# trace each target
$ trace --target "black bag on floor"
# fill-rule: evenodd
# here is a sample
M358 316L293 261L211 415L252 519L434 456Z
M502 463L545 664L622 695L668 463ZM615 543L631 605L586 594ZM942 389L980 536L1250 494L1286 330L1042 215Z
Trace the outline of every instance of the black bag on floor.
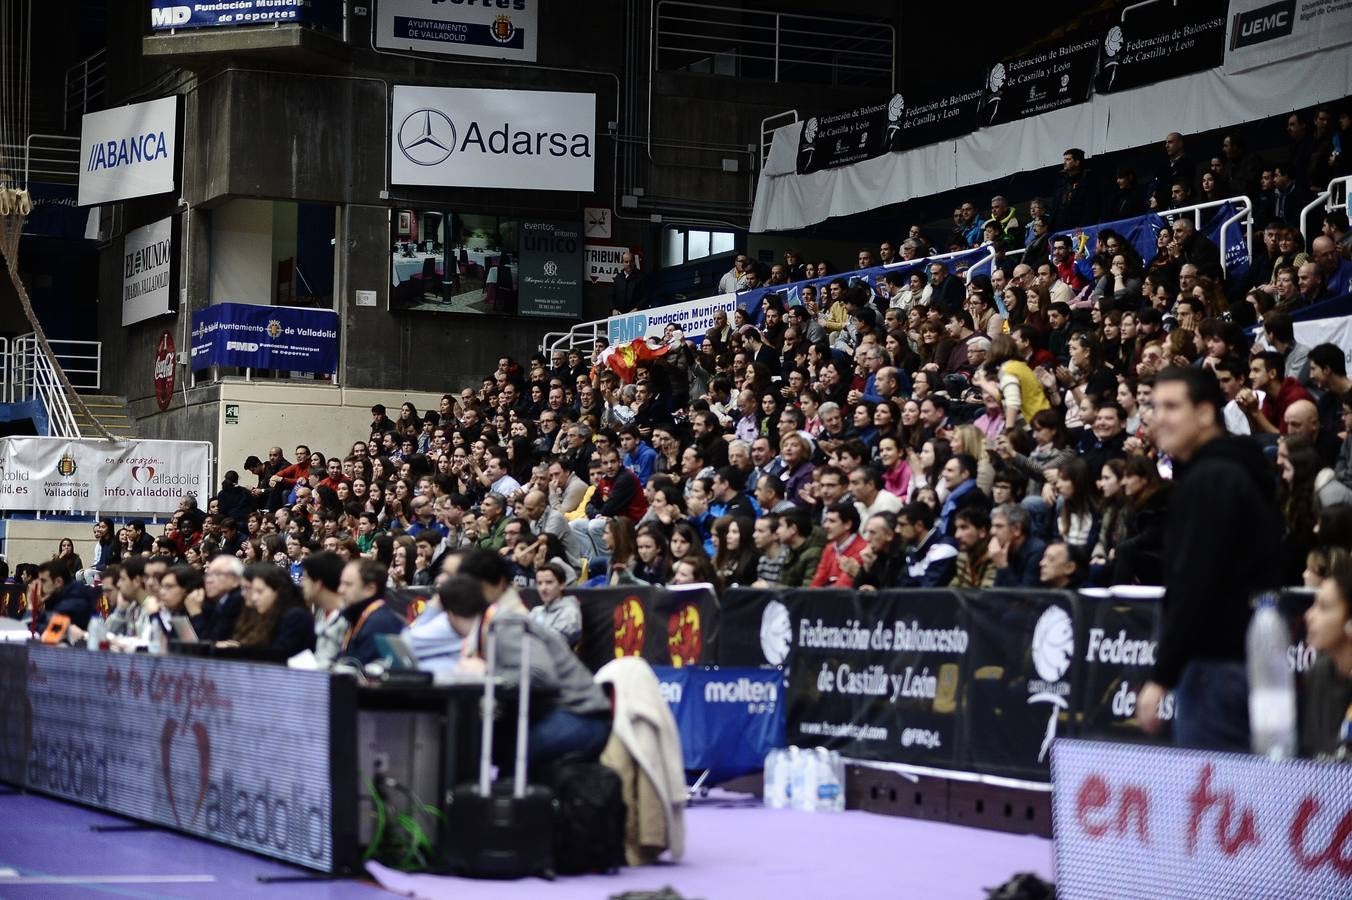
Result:
M529 724L530 623L521 618L508 624L496 619L489 625L479 783L456 786L448 795L443 809L446 819L442 829L445 860L450 871L470 877L508 879L537 876L553 879L555 814L553 793L548 787L527 785L526 746ZM521 653L515 770L513 779L490 782L496 673L496 633L498 626L524 628Z
M595 761L571 761L564 759L553 767L552 787L556 804L554 845L556 870L561 874L613 873L625 864L625 825L626 813L619 776L607 766Z

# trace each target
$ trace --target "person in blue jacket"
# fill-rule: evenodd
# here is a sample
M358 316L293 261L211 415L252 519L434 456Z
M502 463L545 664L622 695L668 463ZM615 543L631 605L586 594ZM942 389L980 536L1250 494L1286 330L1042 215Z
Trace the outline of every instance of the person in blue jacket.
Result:
M380 634L398 635L405 626L404 619L386 604L384 596L388 575L386 567L381 563L367 559L355 559L345 566L339 584L339 592L345 603L342 615L348 622L348 630L339 653L339 659L354 659L363 666L382 657L375 638Z

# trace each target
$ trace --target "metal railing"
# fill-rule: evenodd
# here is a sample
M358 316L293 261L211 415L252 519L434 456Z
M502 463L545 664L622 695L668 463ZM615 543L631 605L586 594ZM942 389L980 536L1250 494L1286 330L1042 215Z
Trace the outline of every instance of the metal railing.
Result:
M1311 237L1308 226L1309 214L1322 207L1325 213L1339 210L1348 211L1349 196L1352 192L1352 176L1342 176L1331 181L1326 189L1317 196L1300 211L1299 227L1307 252L1310 245Z
M6 388L12 402L23 402L36 399L42 402L48 414L50 436L76 438L82 436L67 396L51 363L41 349L34 334L27 334L14 339L9 359L8 373L10 381Z
M890 21L852 16L828 17L754 10L688 0L659 0L654 16L656 68L770 81L875 89L881 91L894 91L896 33Z
M1192 219L1195 231L1201 232L1204 224L1203 213L1216 210L1227 204L1233 204L1237 211L1223 223L1220 232L1220 251L1222 272L1227 273L1228 227L1237 222L1244 222L1244 240L1247 248L1251 251L1253 246L1253 202L1246 196L1241 195L1234 197L1172 209L1158 211L1160 216L1167 220L1172 221L1185 215Z
M763 118L761 124L761 150L760 161L762 170L765 166L772 146L774 133L777 129L799 121L799 114L797 109L793 109Z
M80 165L80 139L76 137L46 134L30 134L23 144L0 144L0 172L11 173L23 173L22 184L26 185L34 181L43 182L72 183L78 180Z
M66 70L63 112L63 128L70 130L72 118L78 119L93 108L101 106L106 94L106 79L105 75L106 49L100 49Z

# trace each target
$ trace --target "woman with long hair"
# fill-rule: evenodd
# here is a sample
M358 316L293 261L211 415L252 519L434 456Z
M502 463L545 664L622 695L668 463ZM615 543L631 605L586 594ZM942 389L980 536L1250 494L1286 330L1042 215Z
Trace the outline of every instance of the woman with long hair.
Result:
M994 482L995 470L986 447L986 435L973 424L964 424L956 427L953 431L949 441L954 455L966 454L974 458L977 462L976 484L978 489L989 498Z
M690 555L705 556L702 539L695 527L686 522L679 522L673 527L669 543L671 565L674 569L675 564Z
M1121 325L1123 314L1120 310L1111 309L1104 313L1102 322L1097 333L1100 350L1106 363L1119 371L1123 370L1122 352Z
M636 551L636 534L633 522L627 516L613 516L606 524L603 534L604 544L609 554L607 565L606 583L610 585L635 584L641 583L633 571L637 560Z
M920 327L920 344L917 350L920 370L930 365L941 367L945 364L951 350L951 343L946 339L941 325L927 319Z
M896 401L889 398L884 400L873 408L872 419L872 426L876 432L875 449L878 441L885 437L896 437L900 424L901 412L897 405Z
M1087 551L1092 547L1097 537L1098 527L1097 491L1092 472L1082 458L1075 457L1063 462L1057 470L1056 489L1056 524L1059 537L1068 544L1082 548Z
M296 586L285 571L275 565L260 563L246 567L244 575L246 602L229 644L245 647L259 647L282 652L288 658L307 649L313 651L315 644L314 622Z
M925 440L919 452L907 460L912 472L911 489L914 498L918 491L927 488L933 490L941 503L947 498L948 489L939 475L952 455L951 445L948 441L937 439Z
M1319 517L1315 483L1322 465L1317 449L1309 442L1301 438L1286 437L1278 443L1277 465L1280 476L1279 501L1286 527L1285 537L1282 544L1282 576L1284 585L1299 585L1307 554L1316 542L1315 530Z
M1304 239L1298 228L1286 227L1279 232L1278 239L1278 247L1279 255L1273 260L1272 273L1269 283L1275 285L1278 269L1288 266L1297 269L1310 259L1305 251Z
M728 587L751 585L757 578L757 555L752 538L754 523L751 518L724 515L715 520L713 527L713 541L716 552L713 561L714 568L724 585Z
M881 464L884 490L903 500L908 497L912 475L907 456L898 438L891 436L885 436L879 440L879 463Z
M1006 286L1002 295L1006 309L1006 321L1009 332L1014 330L1025 323L1028 312L1027 299L1027 292L1023 287L1011 284Z
M1122 459L1112 459L1103 465L1096 483L1102 498L1099 535L1091 555L1091 565L1101 572L1114 558L1116 546L1126 534L1125 524L1126 496L1123 490L1123 481L1126 471L1126 462Z
M1163 546L1168 507L1169 484L1160 478L1156 462L1138 453L1127 458L1122 479L1122 492L1125 498L1124 532L1117 543L1111 566L1111 584L1163 584Z
M637 563L633 573L638 580L654 585L666 585L671 579L670 554L667 537L662 526L650 520L638 528L636 538L636 549Z
M905 401L901 406L898 417L897 438L903 455L918 451L923 443L924 439L924 426L920 416L920 401L913 398Z
M1008 335L999 335L992 343L986 367L987 373L983 377L985 389L998 393L1005 416L1006 427L1025 427L1038 412L1051 408L1045 390L1019 352L1013 338Z
M64 562L72 575L84 569L80 556L76 553L73 540L67 537L59 540L58 549L52 560Z

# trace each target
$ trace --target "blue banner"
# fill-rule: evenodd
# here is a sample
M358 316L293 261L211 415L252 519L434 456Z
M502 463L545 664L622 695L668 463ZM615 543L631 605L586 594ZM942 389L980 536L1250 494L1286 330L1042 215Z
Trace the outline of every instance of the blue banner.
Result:
M713 770L716 777L730 777L761 769L766 755L772 750L784 746L787 698L784 671L777 669L753 668L725 668L719 669L654 667L664 695L676 720L681 738L685 769L698 771Z
M341 5L333 0L231 0L224 2L217 0L151 0L150 23L152 30L282 23L308 24L333 30L341 30Z
M1092 279L1091 263L1096 250L1098 234L1106 230L1111 230L1124 237L1147 265L1154 257L1157 251L1156 241L1158 233L1168 227L1167 222L1159 215L1152 213L1144 216L1064 230L1053 236L1070 236L1076 255L1076 268L1085 279Z
M1231 222L1228 226L1224 224L1239 212L1232 204L1227 202L1218 209L1212 219L1203 226L1202 231L1218 248L1223 249L1226 279L1242 279L1247 276L1250 265L1250 256L1246 231L1242 221ZM1226 243L1223 247L1221 233L1224 226Z
M338 353L338 315L331 310L230 303L212 305L193 313L191 361L193 370L197 371L214 366L281 370L322 374L336 374Z
M924 269L936 261L947 265L951 274L970 268L974 274L989 274L989 265L978 264L989 256L989 248L981 247L953 256L918 259L903 263L852 270L784 285L764 287L741 292L736 295L737 307L746 311L750 321L760 324L763 320L764 297L777 293L784 294L786 307L802 305L801 294L803 286L812 285L817 289L820 309L824 310L829 304L820 299L829 284L838 279L845 279L849 287L864 286L874 295L879 294L881 285L888 275L901 275L903 283L913 271Z
M91 210L79 207L75 187L70 185L36 182L30 182L28 186L33 205L33 211L24 222L22 234L73 240L85 240Z

